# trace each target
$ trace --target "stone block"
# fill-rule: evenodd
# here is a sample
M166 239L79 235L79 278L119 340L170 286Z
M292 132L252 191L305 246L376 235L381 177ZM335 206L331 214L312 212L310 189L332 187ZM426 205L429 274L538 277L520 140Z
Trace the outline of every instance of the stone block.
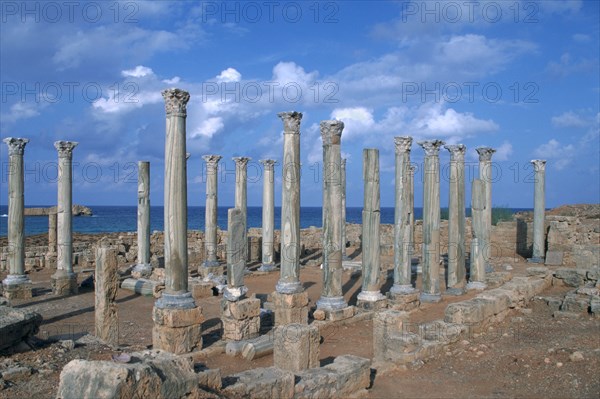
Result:
M3 285L3 293L4 297L10 300L13 299L32 299L32 283L22 283L22 284L12 285Z
M390 336L403 331L403 325L408 319L408 313L396 310L386 310L374 313L373 324L373 347L374 359L380 361L390 361L387 357L387 349L389 342Z
M260 331L260 318L259 316L239 320L227 317L221 317L223 329L222 339L227 340L240 341L257 337Z
M77 275L73 275L71 276L67 276L56 278L53 276L51 279L51 285L53 294L59 296L63 296L74 295L78 293Z
M176 328L181 327L186 327L196 325L200 325L204 320L201 307L196 307L188 309L183 309L161 308L154 307L153 309L152 318L156 326L157 325Z
M572 294L567 294L561 306L560 310L565 312L582 313L587 313L590 306L590 297L582 295Z
M388 302L387 298L383 298L383 299L375 301L358 300L357 303L356 308L359 309L366 311L375 311L387 308L388 304Z
M294 397L294 391L295 377L292 372L274 367L267 368L258 368L231 375L223 379L223 387L221 391L227 398L243 398L260 399L264 398L285 399L290 399Z
M600 314L600 297L596 296L595 296L591 298L590 305L590 312L594 314L595 316L599 316Z
M276 327L274 332L275 336L274 351L274 363L275 367L294 372L298 372L307 369L319 366L319 355L320 335L318 327L312 325L308 325L295 323L284 326Z
M195 367L195 371L198 378L198 384L200 388L209 390L213 391L216 390L220 390L222 386L222 380L221 376L220 369L210 369L203 367L198 371L198 367Z
M213 288L214 284L211 282L198 281L194 281L189 283L189 288L192 294L192 297L197 301L204 298L213 297Z
M584 284L585 278L587 272L584 270L579 270L571 268L559 268L555 270L554 275L557 278L562 280L565 285L573 287L578 287Z
M285 325L295 323L304 324L308 324L308 294L305 290L304 292L291 294L282 294L274 291L271 295L275 320L275 326Z
M0 351L7 349L37 334L40 325L42 321L42 316L35 312L20 309L16 309L8 306L0 306Z
M256 317L260 315L260 299L256 298L247 298L236 301L229 301L224 298L221 302L221 311L222 317L226 317L231 318L238 320L247 319L247 318Z
M548 276L551 272L547 267L541 266L532 266L534 267L530 267L526 268L527 275L530 276L534 276L544 278Z
M423 340L430 341L434 341L444 343L453 343L459 340L462 334L466 329L464 326L451 323L447 323L442 320L435 320L435 321L424 323L419 325L419 335Z
M201 324L196 324L184 327L167 327L169 326L155 324L152 331L153 345L153 349L159 349L176 354L183 354L202 349L202 335Z
M545 260L545 264L548 265L555 266L559 266L563 264L564 251L549 250L546 253Z
M318 309L314 311L313 316L315 320L339 321L347 319L353 317L355 313L355 306L350 306L337 310L329 311L331 310Z
M453 303L448 305L445 311L445 316L444 320L449 323L466 324L474 324L482 322L484 319L484 303L471 300Z

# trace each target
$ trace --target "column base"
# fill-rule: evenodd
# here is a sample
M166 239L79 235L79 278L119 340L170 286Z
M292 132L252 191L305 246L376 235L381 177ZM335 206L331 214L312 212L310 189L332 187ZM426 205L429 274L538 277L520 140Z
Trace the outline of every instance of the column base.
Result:
M153 268L152 268L151 264L147 263L149 264L138 264L132 269L131 274L133 278L148 278L152 273Z
M53 275L51 277L51 281L52 291L54 295L61 296L74 295L78 293L77 274L62 271L58 271Z
M313 313L313 317L315 320L330 321L337 321L347 319L353 317L355 313L355 306L347 306L343 308L335 310L329 310L321 309L317 308Z
M330 297L322 296L316 303L318 310L329 311L335 311L346 308L348 305L342 296Z
M237 287L229 287L229 286L224 288L223 293L223 297L227 300L231 302L235 302L238 301L244 297L248 290L249 289L245 286Z
M362 262L347 260L342 262L342 266L343 270L347 270L356 271L362 270Z
M419 291L410 286L401 286L393 286L388 295L388 307L395 310L404 311L408 311L419 307L420 303L420 295ZM394 291L393 288L395 287L407 287L403 290L400 288ZM408 287L409 287L413 290L408 292Z
M223 298L221 305L221 319L223 327L223 332L222 339L232 341L240 341L254 338L259 335L260 327L260 299L252 297L233 302Z
M287 294L283 294L276 292L272 293L271 296L274 310L275 326L294 324L308 324L308 293L305 291L300 293Z
M291 294L300 293L304 291L303 287L300 281L293 281L291 282L279 280L276 284L276 291L281 294Z
M258 271L263 272L269 272L277 270L277 268L274 263L266 264L263 263L258 269Z
M378 291L361 291L358 295L357 299L357 303L356 307L363 310L372 311L383 309L387 307L387 298L382 294Z
M449 287L451 288L447 288L445 292L446 295L455 296L459 296L464 295L467 291L466 287Z
M179 294L171 294L163 292L161 296L155 303L155 308L164 309L182 310L195 308L196 307L194 299L191 292L187 292Z
M220 265L218 261L212 261L208 262L204 262L201 266L199 266L197 271L200 277L204 279L204 281L208 281L220 276L224 275L224 267Z
M468 283L466 287L467 290L484 290L488 287L487 286L485 283L477 281L472 281Z
M4 297L8 299L32 299L32 283L27 275L9 275L2 281L3 293Z
M436 303L441 301L442 299L441 294L434 294L426 293L422 292L420 295L420 302L425 303Z
M418 291L410 284L394 284L391 288L389 292L393 295L401 295L399 296L405 295L412 294L416 292L418 293Z
M527 261L529 263L545 263L545 259L542 257L531 257L533 258L528 258Z
M177 354L182 354L191 352L202 348L201 324L204 319L201 307L195 307L186 309L170 308L159 308L154 306L152 316L154 323L152 334L153 342L153 349L158 349Z

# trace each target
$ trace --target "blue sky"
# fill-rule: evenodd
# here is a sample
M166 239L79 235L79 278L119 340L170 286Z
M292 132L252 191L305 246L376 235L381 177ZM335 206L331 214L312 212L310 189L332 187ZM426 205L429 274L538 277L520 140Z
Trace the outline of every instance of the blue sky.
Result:
M599 153L600 93L599 72L599 1L357 2L194 2L172 1L142 2L1 2L1 76L0 129L2 137L25 137L31 140L26 149L26 205L53 204L56 200L56 140L74 140L80 143L74 152L74 202L89 205L136 205L136 161L151 161L151 204L162 205L165 116L161 90L173 86L191 92L187 121L188 171L188 204L204 205L203 154L222 154L219 204L226 207L234 203L234 156L250 156L248 195L249 206L260 206L262 190L261 158L282 158L282 124L275 114L282 111L301 111L302 206L321 206L322 147L318 125L322 119L342 119L346 126L342 138L342 154L348 158L348 206L362 206L362 148L380 149L382 206L393 206L393 136L413 135L412 161L420 165L424 156L417 140L437 138L467 145L467 179L477 177L476 146L487 145L499 150L494 156L493 204L498 206L533 207L532 158L547 158L547 206L600 202ZM2 167L0 204L7 204L7 148L3 143L0 152ZM422 174L416 173L415 206L422 206ZM281 202L281 165L276 170L276 206ZM443 174L441 183L442 207L448 204L448 183ZM449 152L440 151L441 169L447 168Z

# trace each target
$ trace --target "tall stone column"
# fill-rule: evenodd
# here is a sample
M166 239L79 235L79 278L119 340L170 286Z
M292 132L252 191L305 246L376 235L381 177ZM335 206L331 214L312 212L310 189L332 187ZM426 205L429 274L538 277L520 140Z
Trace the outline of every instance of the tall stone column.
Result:
M411 146L413 141L412 137L395 137L395 211L394 234L394 284L390 290L391 296L411 294L415 292L415 288L412 286L411 277L412 244L411 237L411 231L412 227L410 219L412 211L410 208L411 183L410 156Z
M56 273L52 275L51 280L54 295L62 295L75 294L78 292L77 281L77 275L73 272L72 253L72 155L73 149L77 146L78 142L62 141L56 141L54 145L58 152L58 189L57 212L57 269Z
M161 93L165 101L166 119L164 198L164 222L165 289L153 307L153 348L167 351L178 354L190 352L202 347L201 324L203 319L200 307L196 307L194 299L188 289L187 194L186 126L186 106L190 97L188 92L178 89L167 89Z
M263 178L263 193L262 216L262 264L258 270L268 272L276 269L274 259L274 166L277 161L270 159L259 160L263 165L264 169Z
M336 311L347 307L342 290L342 252L341 248L342 238L342 193L341 170L341 152L340 145L344 122L336 120L321 121L320 125L323 147L323 261L323 285L321 297L317 302L317 308L327 312Z
M138 263L131 272L139 273L140 276L149 276L152 272L152 267L150 261L151 254L150 253L150 163L147 161L138 161L138 201L137 224Z
M544 263L545 253L545 174L546 160L532 160L531 163L533 164L535 173L534 188L534 210L533 233L533 251L532 258L528 259L528 261L536 263Z
M5 297L9 299L16 298L24 299L32 297L32 285L30 279L25 273L24 210L24 171L23 158L25 146L30 139L9 137L2 140L7 144L9 153L8 200L8 257L9 275L2 281Z
M424 170L423 221L422 282L422 292L420 296L421 302L439 302L441 299L439 273L440 259L440 184L439 161L439 148L445 143L440 140L431 140L417 143L425 150Z
M471 243L471 248L469 282L466 289L482 290L486 288L485 277L486 272L485 267L485 254L484 239L487 227L485 211L485 183L479 179L475 179L472 183L472 198L471 203L472 225L473 237Z
M491 240L492 218L492 166L491 159L496 150L489 147L480 147L475 149L479 155L479 179L484 183L484 216L485 230L483 235L480 240L480 244L483 250L483 255L485 260L486 268L491 271Z
M380 191L379 168L379 150L375 149L363 149L363 156L364 205L362 215L362 288L357 297L357 306L367 309L377 309L385 306L385 296L380 293L381 283L380 274L381 270L380 261Z
M342 201L342 243L341 247L342 253L342 261L349 261L350 259L347 255L347 250L346 245L347 241L346 226L347 221L346 220L346 163L347 159L343 158L341 160L341 181L342 187L341 191Z
M246 260L248 260L248 248L247 225L247 163L252 159L248 157L234 157L233 159L236 165L236 174L235 197L235 207L241 211L244 228L244 252L246 255Z
M448 257L447 288L446 293L452 295L462 295L465 291L466 279L465 256L465 188L464 159L466 148L462 143L455 145L446 145L445 148L451 153L450 166L449 196L448 249Z
M414 250L414 231L415 227L414 220L414 177L416 169L416 166L411 164L409 169L410 171L410 175L408 183L408 189L409 193L408 200L409 203L408 208L410 213L409 217L410 229L410 240L411 258Z
M243 214L239 208L232 208L228 210L227 250L227 286L224 290L224 298L229 301L236 301L243 298L247 292L247 288L244 284L244 275L246 264L244 240L244 225Z
M278 116L284 123L283 142L283 159L281 221L281 255L280 278L276 285L276 292L272 294L275 310L275 325L283 325L294 323L307 324L308 316L308 296L299 279L300 235L300 124L302 117L302 113L293 111L279 113Z
M53 212L48 214L48 251L45 257L47 265L53 265L56 263L57 253L57 212Z
M206 163L206 171L207 175L206 186L205 219L205 260L198 270L199 274L207 280L214 276L219 276L223 274L222 269L217 258L217 228L218 206L218 163L222 157L219 155L206 155L202 157Z

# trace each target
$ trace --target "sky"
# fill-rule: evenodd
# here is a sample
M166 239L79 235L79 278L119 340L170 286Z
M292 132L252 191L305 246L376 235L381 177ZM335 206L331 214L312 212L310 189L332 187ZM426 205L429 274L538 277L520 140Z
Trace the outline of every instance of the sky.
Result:
M187 107L188 205L204 206L206 174L203 154L222 155L219 183L219 206L234 205L235 167L232 156L248 156L248 206L262 205L262 165L257 161L269 158L282 161L283 124L276 113L295 110L303 113L301 128L301 206L322 206L322 143L318 123L329 118L343 120L342 156L347 158L347 206L363 207L362 149L379 148L382 207L394 206L394 136L413 136L411 159L418 167L415 179L415 206L422 207L423 189L421 167L425 153L416 141L434 139L466 145L467 204L470 204L470 181L478 176L476 146L493 146L493 206L533 208L533 159L546 159L546 206L553 207L569 203L600 203L600 67L600 14L598 1L508 1L294 1L220 2L202 1L43 2L1 1L0 48L0 136L30 138L25 150L25 202L27 206L56 204L57 152L52 143L60 139L80 142L73 152L73 202L86 205L137 205L137 161L151 161L151 205L163 204L165 125L165 111L161 90L174 87L191 92ZM8 146L0 145L1 166L0 205L7 205L8 171ZM441 206L448 206L448 152L441 149ZM281 204L281 162L276 166L275 195L276 207Z

